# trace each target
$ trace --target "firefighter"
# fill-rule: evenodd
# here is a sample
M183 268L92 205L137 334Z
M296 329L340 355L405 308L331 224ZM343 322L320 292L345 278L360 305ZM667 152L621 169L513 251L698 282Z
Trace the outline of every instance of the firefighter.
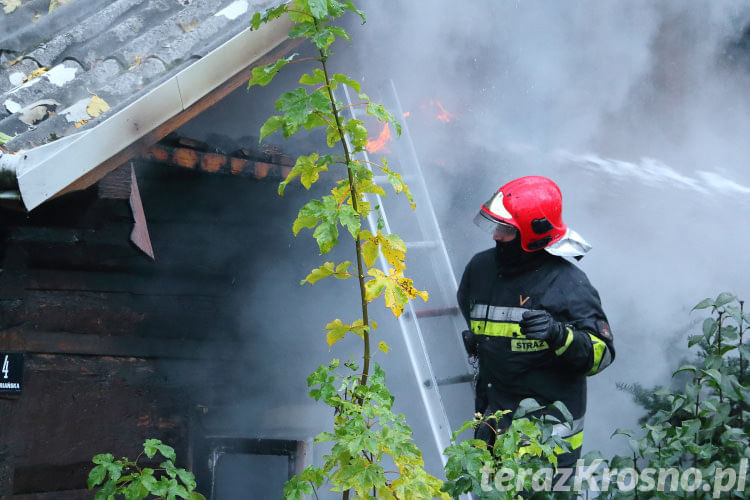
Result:
M493 235L496 246L475 255L465 268L457 295L459 306L469 326L463 337L469 355L478 358L479 368L476 389L475 411L488 416L499 410L516 410L523 399L532 397L545 406L558 400L563 402L574 418L572 428L558 424L553 431L569 443L573 452L558 455L558 467L571 467L580 456L586 407L586 378L605 369L615 358L612 336L598 293L581 270L565 257L581 258L591 247L574 231L566 227L562 219L562 197L559 187L549 178L528 175L505 184L483 205L474 220L475 224ZM475 436L492 444L495 435L487 425L479 425ZM510 412L498 425L500 431L510 425Z

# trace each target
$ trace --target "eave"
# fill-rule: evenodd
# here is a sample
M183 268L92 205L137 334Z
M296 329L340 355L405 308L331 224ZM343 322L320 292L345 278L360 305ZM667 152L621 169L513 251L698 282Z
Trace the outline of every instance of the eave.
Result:
M288 18L281 18L254 31L247 29L110 116L94 127L29 150L0 155L0 168L16 172L21 198L27 210L31 210L50 199L72 191L86 188L132 158L143 154L154 144L171 132L203 111L249 80L253 67L271 62L294 48L300 42L286 39L291 24Z

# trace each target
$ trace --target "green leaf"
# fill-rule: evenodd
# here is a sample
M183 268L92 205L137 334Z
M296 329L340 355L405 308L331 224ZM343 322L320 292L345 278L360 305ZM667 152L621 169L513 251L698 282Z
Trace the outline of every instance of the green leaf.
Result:
M385 159L383 159L383 163L380 167L383 172L387 177L393 188L396 193L402 193L402 191L409 201L412 209L415 209L414 199L407 185L403 181L401 174L394 171L389 168Z
M271 82L279 70L291 62L298 54L294 53L286 58L282 58L268 65L256 67L252 69L252 75L247 87L249 88L255 85L265 86Z
M330 251L338 242L338 229L335 223L332 223L328 221L322 221L313 232L313 236L318 244L321 254L324 254Z
M386 196L386 194L382 187L378 185L371 179L362 179L356 181L356 188L358 193L370 193L377 194L381 196Z
M306 38L310 39L317 34L317 30L315 25L310 22L303 22L293 26L288 33L288 38Z
M122 474L123 467L123 463L119 461L112 462L114 463L102 464L107 470L110 480L117 482L120 478Z
M310 229L315 227L321 219L318 208L317 206L310 206L311 202L300 209L297 217L293 223L292 229L295 236L298 234L301 229L306 228Z
M95 493L95 500L112 500L117 490L117 487L114 481L107 481L100 490Z
M337 36L344 39L348 41L350 41L350 36L348 32L344 29L340 27L331 25L329 28L330 32Z
M174 450L171 446L164 444L160 444L158 447L159 452L166 458L173 462L176 461L176 455Z
M286 178L279 184L278 191L279 195L283 195L286 186L299 175L302 185L309 190L312 185L319 180L319 176L320 172L328 170L328 164L319 162L319 155L315 153L308 156L299 156L294 166Z
M306 283L314 284L321 279L332 276L338 279L348 279L352 274L348 271L348 267L351 265L351 261L345 261L334 267L334 262L327 262L318 268L312 270L310 274L305 279L300 282L300 286Z
M283 15L287 10L288 5L285 3L279 6L267 9L263 14L256 12L253 16L251 20L251 26L253 30L257 30L261 24L266 23Z
M381 122L386 122L391 123L394 127L396 131L397 135L401 135L402 130L400 124L390 112L382 105L377 103L369 102L366 108L367 114L374 116Z
M347 85L351 88L358 93L360 92L360 84L358 81L354 80L343 74L337 73L332 76L333 80L339 83Z
M153 458L157 451L161 453L164 457L174 462L176 460L176 456L173 448L172 447L162 443L162 441L157 439L147 439L144 443L144 452L148 458Z
M535 399L531 398L525 398L520 402L518 407L513 415L514 419L523 417L537 411L544 409L544 406L539 404Z
M554 407L562 414L565 423L572 423L574 419L572 415L565 405L562 401L556 401L551 405Z
M379 239L367 230L362 230L360 234L362 256L367 267L372 267L378 255L379 247Z
M354 5L352 1L346 1L341 3L346 7L346 9L351 11L357 14L361 19L363 24L366 23L366 16L364 12L364 11L357 9Z
M103 465L96 465L90 472L88 476L87 484L89 491L103 482L106 476L107 470Z
M617 428L611 435L610 438L611 438L617 435L622 435L627 437L632 438L634 432L628 429Z
M717 297L714 302L714 307L720 307L725 305L733 301L737 300L736 296L728 292L721 292Z
M2 145L12 140L14 138L1 132L0 133L0 145Z
M330 115L331 112L331 101L328 93L323 89L319 89L309 94L309 105L312 110L319 112L323 115L330 116L330 121L334 121L332 115Z
M169 461L162 462L160 465L161 469L162 467L169 477L174 478L177 476L177 469L173 462L168 460Z
M161 490L161 486L157 480L153 475L145 475L141 478L141 482L148 491L153 494L157 495L157 492Z
M316 46L320 50L325 50L329 48L335 41L335 34L330 26L322 26L324 27L319 27L317 31L309 38Z
M689 364L687 364L680 366L673 374L673 376L676 375L681 372L686 371L690 371L691 373L695 373L699 370L694 366Z
M380 341L378 344L378 348L383 352L387 354L390 350L391 349L387 344L385 341Z
M308 0L308 2L311 14L318 20L325 20L328 16L328 8L326 0Z
M332 322L326 325L324 329L327 331L326 337L326 341L329 347L333 346L336 342L343 338L350 330L349 325L344 325L340 319L337 319Z
M186 487L188 491L194 490L197 485L196 482L195 477L193 473L181 468L176 471L178 477Z
M344 337L350 331L362 337L364 336L364 332L370 329L363 323L362 319L357 320L351 324L344 324L340 319L336 319L325 326L325 330L327 331L326 340L329 346L329 347Z
M714 369L710 369L708 370L701 370L702 373L706 376L715 381L719 384L721 384L722 379L722 375L718 370Z
M275 132L284 125L285 121L283 116L275 115L267 119L260 129L260 137L259 142L269 135Z
M329 147L333 147L341 140L341 136L337 127L333 124L329 124L326 133L326 142Z
M113 462L114 458L112 454L106 453L108 454L99 454L93 457L92 462L95 464L108 464Z
M629 440L628 438L628 443L629 447L634 454L639 455L641 450L640 449L640 443L637 439L630 438Z
M704 341L704 336L702 335L692 335L688 337L688 347L691 347L695 345L700 343L703 339Z
M325 83L325 73L321 69L315 68L313 71L312 75L307 73L304 74L300 77L299 82L300 84L309 85L317 85Z
M704 299L694 306L692 310L696 310L703 309L713 306L714 302L711 298L707 298L705 299Z
M365 149L367 142L367 131L362 121L355 119L348 119L343 128L344 132L348 134L351 143L355 150L362 151Z
M303 228L315 228L313 235L319 246L322 255L334 248L338 241L338 232L337 225L340 221L355 235L359 229L359 220L355 221L352 217L356 214L350 206L346 205L340 207L333 196L328 195L319 200L312 200L300 209L297 219L293 222L293 229L295 236Z
M693 436L700 430L701 426L701 419L688 419L690 420L685 420L681 423L681 427L685 429L689 436Z
M137 479L130 483L125 489L123 493L126 500L141 500L145 498L149 495L148 489L142 484L141 480Z
M202 495L202 494L195 491L191 491L188 495L188 500L206 500L205 496Z
M713 318L709 317L704 320L702 328L705 340L710 340L711 336L718 330L718 324Z
M300 127L306 120L308 116L312 111L309 107L310 97L304 88L298 88L290 92L283 93L274 104L277 110L283 112L286 123Z
M361 218L360 214L356 212L352 206L348 205L343 205L338 212L338 216L341 224L347 228L351 234L353 238L356 238L361 226Z

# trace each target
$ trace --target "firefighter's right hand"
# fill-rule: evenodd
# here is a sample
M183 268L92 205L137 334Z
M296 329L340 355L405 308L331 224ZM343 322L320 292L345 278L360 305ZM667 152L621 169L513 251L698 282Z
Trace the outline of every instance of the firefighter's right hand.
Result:
M470 357L474 357L478 356L477 339L473 332L469 330L464 330L462 333L462 337L465 348L467 353Z

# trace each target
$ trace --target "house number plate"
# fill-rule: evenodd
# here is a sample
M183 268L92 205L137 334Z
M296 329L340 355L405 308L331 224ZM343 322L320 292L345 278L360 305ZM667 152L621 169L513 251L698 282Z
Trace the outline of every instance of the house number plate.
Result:
M24 359L22 353L14 352L4 352L0 351L0 393L21 393L23 382L23 363Z

